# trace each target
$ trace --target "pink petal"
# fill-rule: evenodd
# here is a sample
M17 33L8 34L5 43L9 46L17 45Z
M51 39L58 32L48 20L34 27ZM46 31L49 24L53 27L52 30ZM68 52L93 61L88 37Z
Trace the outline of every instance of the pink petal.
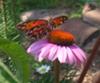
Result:
M62 58L61 62L62 61L61 63L66 63L67 57L68 56L66 48L64 46L61 48L62 54L61 60Z
M56 55L57 56L60 63L63 63L63 52L62 47L58 46L58 49Z
M48 57L49 60L54 61L56 59L56 55L55 55L57 51L57 46L55 44L50 50Z
M38 54L39 58L39 61L43 61L42 60L47 58L49 53L49 51L53 45L51 44L47 44L42 48L39 50L41 51L39 55Z
M81 50L80 48L73 45L73 46L70 46L70 48L75 55L75 57L76 57L77 61L79 61L79 62L84 62L84 57L83 56L86 56L82 54L84 52L80 53L80 50ZM80 49L80 50L79 49Z
M68 57L67 58L68 61L66 61L70 64L73 64L75 62L75 58L74 55L69 47L66 47Z
M33 52L39 49L46 43L47 43L47 40L41 40L36 42L35 42L29 46L28 50L27 48L27 53L32 53L33 55Z
M81 49L81 48L74 44L75 48L76 46L79 52L82 56L85 61L86 59L86 55L84 51L82 50Z

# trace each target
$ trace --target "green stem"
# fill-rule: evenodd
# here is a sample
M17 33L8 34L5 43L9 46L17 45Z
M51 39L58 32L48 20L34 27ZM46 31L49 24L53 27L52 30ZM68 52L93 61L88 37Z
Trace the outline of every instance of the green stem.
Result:
M60 77L60 65L58 61L59 60L56 60L53 62L54 70L55 82L56 83L60 83L59 79Z

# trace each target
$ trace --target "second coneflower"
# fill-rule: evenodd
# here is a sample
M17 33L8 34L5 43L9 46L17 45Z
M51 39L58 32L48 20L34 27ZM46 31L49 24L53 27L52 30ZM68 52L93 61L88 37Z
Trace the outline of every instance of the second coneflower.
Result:
M75 64L80 64L84 62L86 59L85 53L76 45L74 41L75 41L75 39L73 35L71 33L62 31L60 30L54 30L50 32L47 38L48 39L43 39L36 42L31 45L30 46L27 50L28 53L34 56L35 56L35 57L38 61L42 61L44 59L52 61L58 60L60 63L74 64L77 65Z

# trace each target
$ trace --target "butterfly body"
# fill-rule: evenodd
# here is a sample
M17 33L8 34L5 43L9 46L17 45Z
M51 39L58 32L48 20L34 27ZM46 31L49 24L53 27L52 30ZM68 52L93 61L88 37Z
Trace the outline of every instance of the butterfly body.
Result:
M68 18L69 17L64 16L60 16L55 18L52 19L52 17L49 21L47 20L41 19L33 20L21 23L17 25L17 28L24 32L28 35L32 37L39 37L39 38L44 35L45 35L51 30L53 29L51 28L54 28L59 25L60 25L65 22Z

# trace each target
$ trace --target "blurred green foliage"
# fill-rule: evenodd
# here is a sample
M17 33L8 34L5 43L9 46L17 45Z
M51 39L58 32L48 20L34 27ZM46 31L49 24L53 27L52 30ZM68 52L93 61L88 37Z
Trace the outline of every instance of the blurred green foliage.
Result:
M30 71L29 60L28 56L23 47L16 42L11 41L4 39L0 39L0 50L6 54L6 56L12 57L11 58L13 61L15 65L16 69L16 73L15 73L17 77L20 81L21 83L25 83L26 82L27 83L29 79L30 75Z
M10 71L4 63L3 65L3 63L0 59L0 83L20 83L16 77L11 73L13 72L10 72Z

